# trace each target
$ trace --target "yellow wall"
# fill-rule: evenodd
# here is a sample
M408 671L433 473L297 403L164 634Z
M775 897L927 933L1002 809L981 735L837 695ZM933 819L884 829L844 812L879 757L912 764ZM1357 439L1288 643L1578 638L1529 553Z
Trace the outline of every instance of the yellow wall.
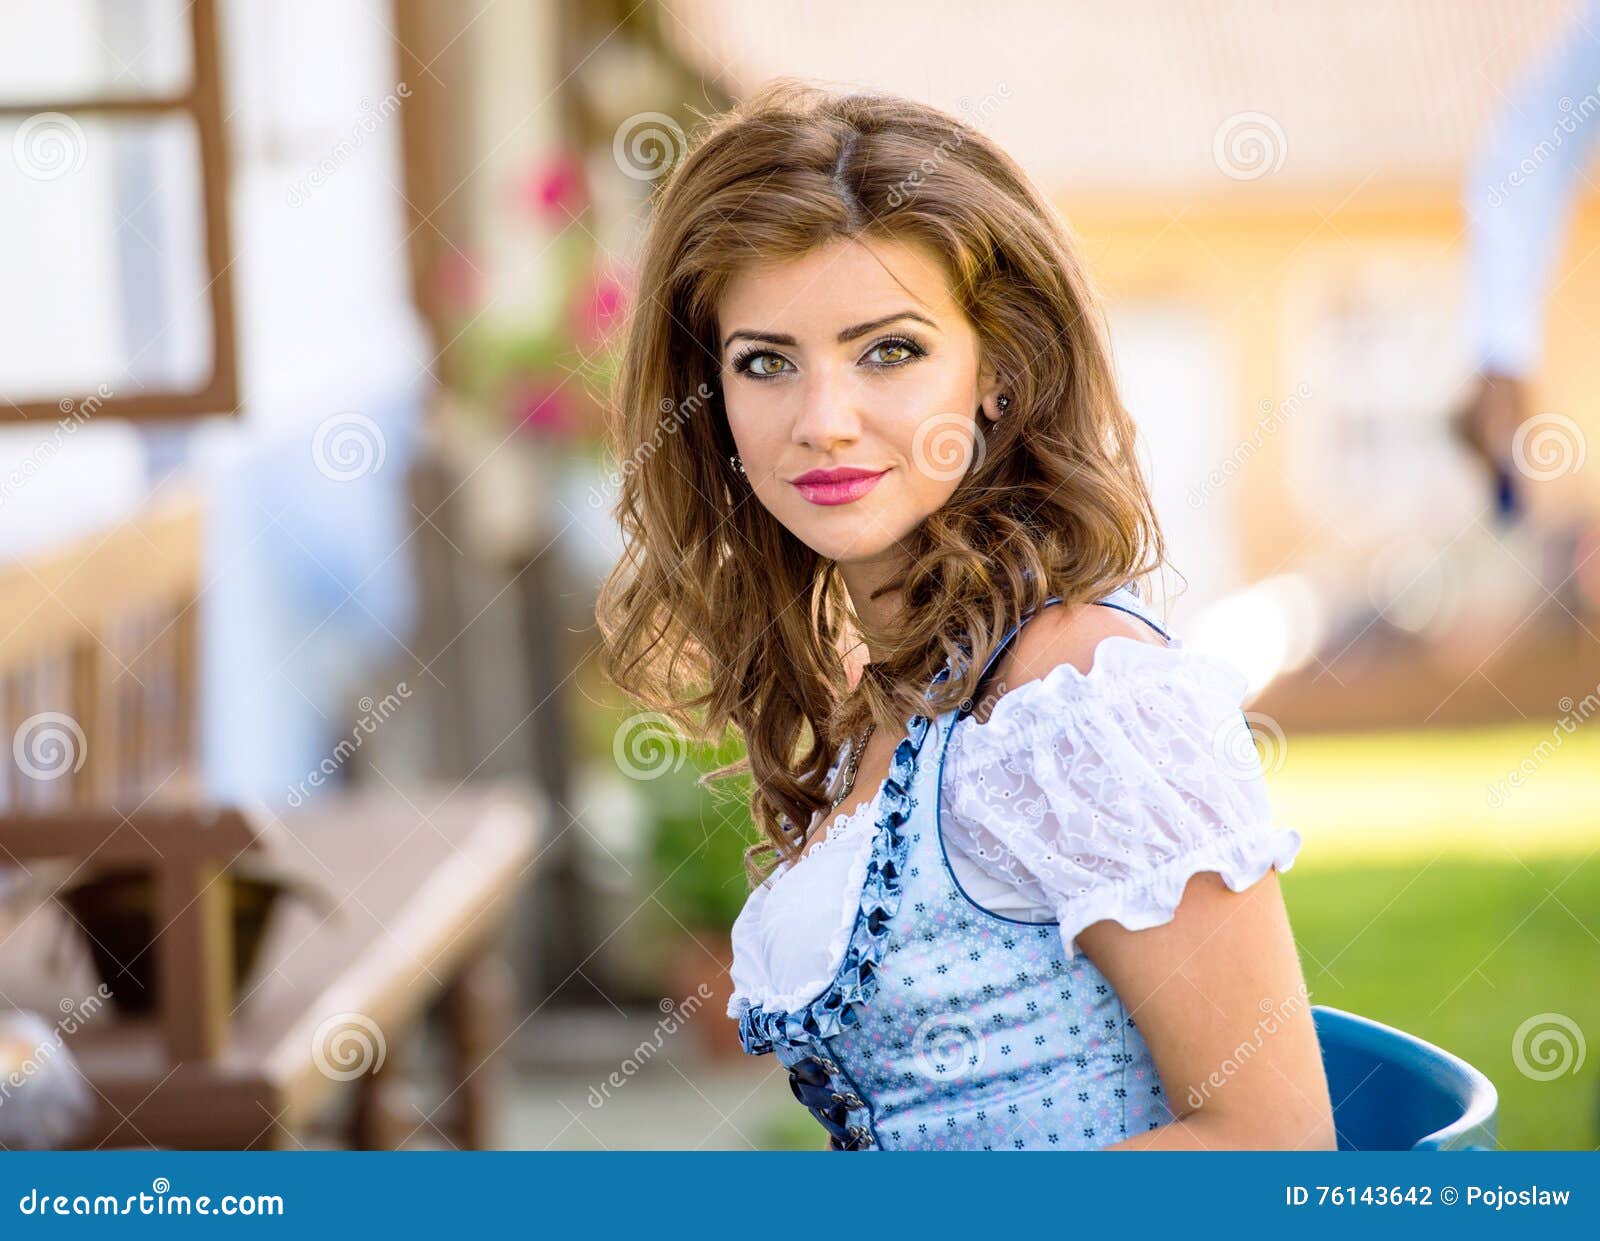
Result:
M1287 358L1296 287L1317 266L1355 261L1386 247L1417 247L1419 253L1435 252L1458 281L1465 252L1465 215L1446 194L1359 192L1342 202L1328 197L1259 199L1247 207L1225 200L1155 204L1147 197L1063 202L1062 211L1083 247L1090 270L1108 300L1167 299L1204 308L1232 345L1217 363L1230 371L1237 435L1247 435L1263 402L1282 401L1298 382ZM1600 508L1600 420L1595 394L1600 391L1600 198L1581 206L1560 257L1546 319L1547 349L1534 389L1534 411L1559 410L1579 423L1593 459L1579 473L1529 488L1536 513ZM1234 485L1242 570L1247 580L1273 573L1328 541L1317 532L1318 517L1298 502L1288 460L1293 435L1304 431L1292 424L1266 441Z

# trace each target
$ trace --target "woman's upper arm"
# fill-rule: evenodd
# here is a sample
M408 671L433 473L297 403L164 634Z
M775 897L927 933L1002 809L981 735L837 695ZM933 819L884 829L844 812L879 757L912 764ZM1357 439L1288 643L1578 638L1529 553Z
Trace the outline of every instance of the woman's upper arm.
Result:
M1299 833L1276 824L1243 712L1244 676L1210 656L1163 644L1141 623L1113 609L1085 605L1025 628L1013 668L1022 682L1000 698L991 726L962 738L953 826L984 866L1054 904L1068 949L1086 954L1116 990L1149 1048L1176 1117L1203 1116L1191 1136L1230 1145L1314 1148L1332 1143L1331 1107L1301 969L1278 878L1300 847Z
M1151 1052L1176 1118L1204 1113L1212 1131L1228 1135L1229 1144L1251 1148L1327 1149L1333 1142L1330 1100L1303 976L1276 872L1271 870L1244 891L1234 893L1215 871L1193 875L1170 922L1135 932L1107 919L1079 932L1079 947L1111 982Z

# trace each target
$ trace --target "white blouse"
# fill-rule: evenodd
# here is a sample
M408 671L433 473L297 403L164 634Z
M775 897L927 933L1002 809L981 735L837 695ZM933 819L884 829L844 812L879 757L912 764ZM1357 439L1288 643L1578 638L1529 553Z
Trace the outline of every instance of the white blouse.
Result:
M1133 931L1171 920L1192 875L1215 870L1236 893L1255 883L1271 868L1289 870L1302 841L1298 830L1274 826L1260 762L1240 707L1248 684L1241 671L1218 657L1187 649L1179 637L1162 646L1115 634L1097 643L1088 674L1066 662L1000 696L986 722L965 716L951 734L940 790L941 825L951 869L974 903L1021 921L1057 921L1068 958L1078 955L1077 934L1108 917ZM835 975L850 940L873 841L879 798L875 797L835 824L794 866L785 861L750 895L732 929L732 1017L751 1005L793 1010L819 995Z

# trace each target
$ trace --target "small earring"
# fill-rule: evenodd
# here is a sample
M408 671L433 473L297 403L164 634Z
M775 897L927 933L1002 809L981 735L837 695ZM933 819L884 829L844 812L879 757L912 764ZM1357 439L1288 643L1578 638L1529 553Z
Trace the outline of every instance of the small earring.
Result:
M736 472L747 477L747 473L740 457L736 454L731 454L729 458L730 463Z
M1002 393L997 398L997 404L998 410L1002 413L1006 412L1009 408L1011 403L1010 395Z

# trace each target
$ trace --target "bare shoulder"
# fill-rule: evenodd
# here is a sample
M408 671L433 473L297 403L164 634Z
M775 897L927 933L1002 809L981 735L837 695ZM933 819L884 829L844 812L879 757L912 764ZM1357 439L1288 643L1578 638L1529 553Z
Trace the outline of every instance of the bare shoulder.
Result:
M1013 683L1040 678L1062 663L1069 663L1083 673L1090 672L1096 648L1109 637L1126 637L1156 646L1168 644L1148 623L1122 609L1095 603L1051 605L1038 612L1023 625L1008 654Z
M1098 644L1111 637L1124 637L1155 646L1168 646L1167 641L1145 621L1120 609L1095 603L1049 605L1030 618L993 670L984 698L974 714L981 724L1000 697L1019 686L1040 679L1062 664L1069 664L1086 675L1091 669Z

